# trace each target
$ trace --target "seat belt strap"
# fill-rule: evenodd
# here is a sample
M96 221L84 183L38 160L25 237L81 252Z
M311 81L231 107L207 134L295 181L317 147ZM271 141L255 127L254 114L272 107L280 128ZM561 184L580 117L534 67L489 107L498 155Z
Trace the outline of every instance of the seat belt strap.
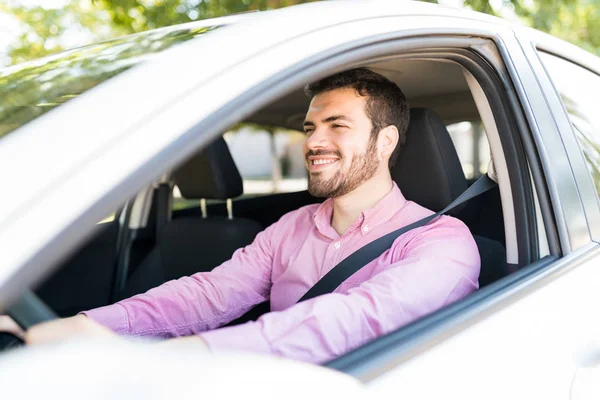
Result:
M298 302L300 302L324 294L331 293L353 274L388 250L399 236L413 229L424 226L434 219L444 214L462 204L498 186L493 180L486 175L483 175L444 209L434 214L385 235L362 247L337 264L312 287Z

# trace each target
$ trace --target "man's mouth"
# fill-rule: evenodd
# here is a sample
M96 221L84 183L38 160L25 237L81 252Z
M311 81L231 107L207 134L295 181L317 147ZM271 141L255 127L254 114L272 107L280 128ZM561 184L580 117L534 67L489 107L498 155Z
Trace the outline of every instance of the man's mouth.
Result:
M312 156L308 158L308 166L310 171L316 171L324 169L338 162L340 160L337 158Z

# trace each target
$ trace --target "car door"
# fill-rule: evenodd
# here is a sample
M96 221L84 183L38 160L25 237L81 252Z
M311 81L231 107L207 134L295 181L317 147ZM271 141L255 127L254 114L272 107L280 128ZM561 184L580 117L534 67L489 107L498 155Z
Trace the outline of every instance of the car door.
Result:
M448 393L460 393L462 398L530 398L563 399L574 395L589 399L599 389L590 383L598 380L597 356L600 350L597 339L600 332L600 322L595 316L600 299L597 287L600 277L597 266L600 255L600 249L593 239L597 230L598 204L591 177L598 158L590 159L589 149L584 149L584 157L574 133L565 111L573 108L563 104L559 94L561 85L576 75L556 75L558 68L546 64L558 62L546 55L539 57L536 42L538 36L529 31L520 31L516 38L504 36L503 62L515 85L532 134L531 140L543 167L543 179L548 191L537 189L539 206L553 211L561 255L541 270L534 264L513 275L514 283L503 287L501 281L495 284L498 290L491 303L480 302L481 312L470 325L453 336L442 328L429 339L415 340L399 354L400 364L395 368L391 359L378 363L381 370L386 364L389 369L370 376L365 371L357 372L370 379L370 385L378 393L389 393L395 385L397 395L421 398L443 397ZM597 86L600 80L595 76L586 78L588 86L583 91ZM548 48L563 47L558 41L544 37ZM594 131L596 136L600 128L594 115ZM584 73L581 66L569 66L574 72L579 68ZM593 73L587 68L586 77ZM557 91L551 84L556 81ZM591 109L589 103L583 109Z

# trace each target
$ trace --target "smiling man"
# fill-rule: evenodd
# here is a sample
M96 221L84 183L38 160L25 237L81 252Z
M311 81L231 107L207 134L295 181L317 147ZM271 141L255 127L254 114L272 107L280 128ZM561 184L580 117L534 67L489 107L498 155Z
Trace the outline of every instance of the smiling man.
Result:
M367 69L354 69L337 74L307 86L306 91L311 100L304 124L306 135L304 150L309 179L309 191L315 196L328 198L321 204L310 205L289 213L257 236L252 244L235 252L230 260L211 271L168 282L141 295L70 318L38 325L27 332L26 341L30 343L46 342L77 333L164 337L203 343L211 349L234 349L274 354L311 362L327 361L463 297L477 289L480 261L476 245L467 227L461 221L443 215L427 225L410 231L396 239L391 248L352 276L333 292L298 303L299 299L341 260L377 238L432 214L430 210L405 199L391 177L390 170L404 141L408 125L409 109L405 97L396 84ZM265 300L270 300L271 311L254 322L220 328Z

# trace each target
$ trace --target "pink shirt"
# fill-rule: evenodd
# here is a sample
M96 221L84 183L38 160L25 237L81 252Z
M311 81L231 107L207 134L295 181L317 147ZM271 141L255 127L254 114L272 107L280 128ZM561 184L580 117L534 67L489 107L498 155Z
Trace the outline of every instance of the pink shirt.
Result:
M392 189L373 209L365 210L341 237L330 225L333 210L331 199L290 212L258 235L252 244L236 251L231 259L208 273L200 273L168 282L147 292L108 306L85 312L87 316L119 333L132 336L172 337L199 334L212 349L229 349L268 353L316 363L329 360L461 298L477 289L480 264L480 258L470 230L459 220L444 215L426 226L412 230L398 238L391 248L352 276L332 293L296 304L299 299L323 276L341 260L376 238L430 215L431 211L405 199L395 183ZM269 298L272 310L254 322L217 329Z

